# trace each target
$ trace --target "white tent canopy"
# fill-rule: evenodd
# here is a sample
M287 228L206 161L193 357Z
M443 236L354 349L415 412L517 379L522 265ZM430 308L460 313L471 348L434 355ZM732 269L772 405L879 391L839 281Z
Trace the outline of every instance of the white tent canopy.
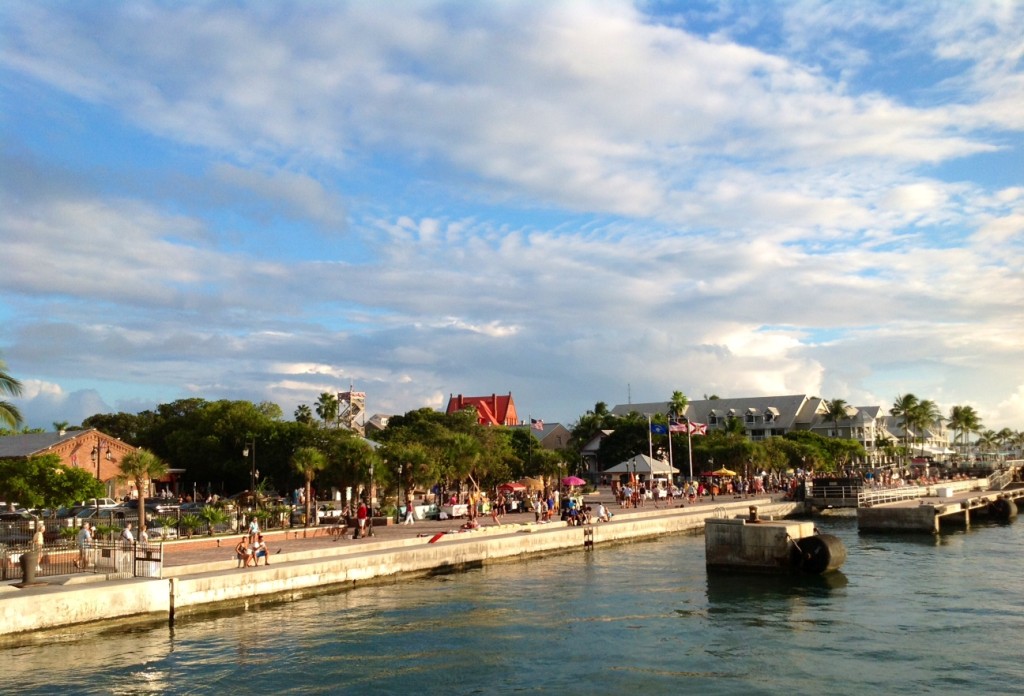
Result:
M642 474L646 476L657 476L662 475L666 476L670 474L678 473L680 469L670 466L667 461L653 459L646 455L640 454L628 460L622 462L602 472L606 474L620 474L633 473Z

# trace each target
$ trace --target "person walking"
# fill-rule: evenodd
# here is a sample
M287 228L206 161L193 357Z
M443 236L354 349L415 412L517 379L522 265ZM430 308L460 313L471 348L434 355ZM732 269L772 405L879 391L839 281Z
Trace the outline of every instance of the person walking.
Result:
M32 550L37 553L36 573L43 571L40 564L42 557L43 549L45 544L44 533L46 528L43 522L39 520L34 533L32 543Z
M362 538L366 533L366 528L368 517L368 510L365 500L361 500L357 510L356 518L357 522L356 532L354 538Z
M91 526L89 522L84 522L77 536L77 541L79 552L79 559L74 562L75 568L84 569L88 567L88 550L91 544L92 538Z
M405 525L413 525L415 521L415 518L413 505L413 501L411 497L409 497L406 502L406 516L404 522Z
M256 540L260 533L260 528L258 520L254 517L250 521L248 531L249 543L252 544L256 542Z

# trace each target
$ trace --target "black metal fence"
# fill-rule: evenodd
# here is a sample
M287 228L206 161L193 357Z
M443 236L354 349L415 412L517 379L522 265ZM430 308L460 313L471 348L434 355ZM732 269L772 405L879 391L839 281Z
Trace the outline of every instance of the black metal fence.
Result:
M162 548L160 544L117 541L92 541L80 546L77 542L64 540L44 545L38 552L34 573L35 578L70 575L87 573L104 575L108 579L125 579L135 577L160 577L162 562ZM0 580L24 580L22 556L34 552L31 544L0 544Z

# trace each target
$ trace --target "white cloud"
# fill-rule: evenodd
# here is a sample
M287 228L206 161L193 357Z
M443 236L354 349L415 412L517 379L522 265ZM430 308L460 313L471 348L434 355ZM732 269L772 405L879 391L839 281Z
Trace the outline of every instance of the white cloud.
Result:
M644 4L511 2L498 4L168 5L10 6L1 87L69 142L75 158L26 137L0 170L4 265L1 339L11 361L53 386L81 375L139 385L144 394L280 399L285 412L351 380L365 385L382 411L443 404L446 394L513 390L525 408L551 400L565 419L631 388L651 401L678 387L696 393L824 393L852 400L912 391L977 402L1004 414L1020 381L1022 187L968 167L972 155L1020 150L1020 8L1003 5L904 7L882 13L858 2L756 7L704 36L687 30L686 18L648 16ZM922 54L942 59L907 76L908 90L890 86L889 61L903 68ZM90 156L78 133L121 145L123 158ZM28 91L69 105L62 123ZM29 129L15 112L12 131Z

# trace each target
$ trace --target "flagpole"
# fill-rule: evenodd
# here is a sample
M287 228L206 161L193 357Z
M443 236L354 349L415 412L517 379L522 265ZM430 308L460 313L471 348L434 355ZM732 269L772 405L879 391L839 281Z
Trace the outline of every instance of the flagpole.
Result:
M670 489L671 489L673 474L672 470L673 466L672 430L671 423L670 421L668 432L669 458L669 470L667 476L669 480Z
M653 447L652 424L651 414L647 414L648 424L649 455L649 466L651 479L653 480L653 470L654 466L653 461Z
M687 428L688 447L689 463L689 471L691 483L693 480L693 467L692 444L692 429L691 424L687 418L686 422Z

